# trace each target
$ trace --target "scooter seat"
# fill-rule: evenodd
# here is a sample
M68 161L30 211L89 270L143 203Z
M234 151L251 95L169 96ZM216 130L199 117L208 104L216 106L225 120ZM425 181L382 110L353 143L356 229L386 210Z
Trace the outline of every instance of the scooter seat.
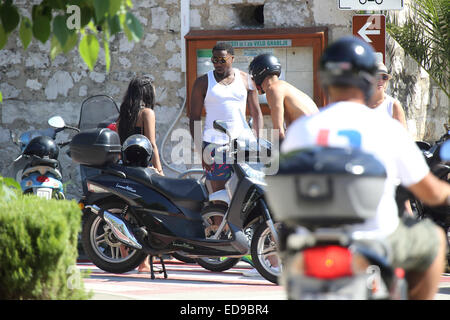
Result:
M207 200L207 196L205 191L201 184L197 180L193 179L181 179L165 177L155 173L151 177L153 187L159 190L168 197L176 201L179 200L186 200L198 202L202 202Z
M207 194L200 182L194 179L181 179L165 177L158 174L150 168L119 166L112 166L126 174L126 178L136 181L154 189L160 192L168 198L174 201L203 202L207 200Z

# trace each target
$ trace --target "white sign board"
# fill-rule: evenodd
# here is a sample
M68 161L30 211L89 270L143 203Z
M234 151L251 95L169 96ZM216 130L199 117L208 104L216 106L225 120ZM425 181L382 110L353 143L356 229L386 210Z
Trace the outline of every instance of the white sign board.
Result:
M341 10L402 10L404 1L402 0L338 0L338 8Z

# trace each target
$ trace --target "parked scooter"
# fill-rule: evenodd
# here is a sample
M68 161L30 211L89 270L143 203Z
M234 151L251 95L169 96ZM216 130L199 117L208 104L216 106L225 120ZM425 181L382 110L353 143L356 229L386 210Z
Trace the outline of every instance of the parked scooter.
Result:
M78 127L82 131L84 131L96 128L111 128L115 123L119 115L119 108L113 98L107 95L95 95L89 97L83 101L80 110L80 115ZM90 193L87 188L86 179L91 176L95 176L101 173L101 170L96 168L91 167L80 164L79 167L80 171L81 183L83 194L79 203L84 203L86 198ZM176 252L172 254L172 255L179 260L188 263L195 263L195 260L184 256L181 252L180 255ZM84 250L80 247L83 257L84 255Z
M239 258L249 253L250 246L243 230L253 224L257 229L271 232L259 232L259 237L253 236L251 245L253 261L259 260L255 267L267 279L273 282L277 282L278 270L272 271L270 265L262 263L268 252L276 257L276 248L277 232L265 201L260 183L251 174L251 168L237 161L239 152L243 152L246 159L253 154L247 149L243 150L234 148L231 153L236 161L233 165L235 176L229 182L229 189L232 193L229 209L210 202L202 184L198 180L169 178L156 174L149 168L125 166L117 163L121 153L120 139L116 133L108 129L93 129L79 134L74 137L70 146L72 160L89 167L101 170L101 174L87 178L88 195L84 200L86 219L83 228L83 244L85 251L95 265L106 271L116 273L128 272L138 266L147 255L159 256L181 250L192 258L207 257L234 257ZM210 216L220 216L222 220L220 226L205 225L202 215L208 209ZM227 132L226 124L216 120L215 129ZM265 242L259 239L264 236L268 237ZM238 147L234 141L229 145ZM267 250L267 246L272 246L271 250ZM127 253L122 252L127 247Z
M407 286L402 269L394 269L390 264L390 249L382 240L373 239L351 232L351 227L375 216L377 207L383 193L386 176L385 167L371 155L358 150L351 150L336 148L313 147L286 154L280 161L279 171L277 175L267 177L267 199L276 220L284 223L285 228L280 234L280 250L283 262L282 285L285 287L288 299L300 300L307 299L406 299Z
M450 239L449 235L450 231L450 206L438 206L432 207L425 204L416 198L410 191L403 187L399 187L397 193L397 202L402 211L402 205L406 199L410 201L412 210L415 218L420 219L428 218L433 220L438 225L442 227L447 237L448 246L450 246ZM445 125L445 133L433 145L423 141L417 141L416 143L422 151L426 161L432 173L440 179L450 183L450 164L449 159L445 159L441 154L441 149L446 142L450 140L450 126ZM450 267L450 252L447 252L447 258L448 264Z
M61 167L58 158L60 149L71 142L70 141L61 143L55 141L57 133L67 129L79 131L77 128L66 126L62 118L57 116L48 119L48 124L54 128L39 130L31 130L23 133L16 142L19 146L21 150L21 154L13 161L13 170L15 179L20 183L22 190L24 194L34 194L40 197L48 199L65 199L62 181Z
M206 175L203 169L191 169L179 175L179 178L184 178L193 175L200 176L200 182L205 185L205 188L208 192L208 197L210 202L228 207L230 204L234 191L230 189L234 182L235 173L232 165L232 175L226 185L224 190L213 192L210 185L206 179ZM192 261L196 262L205 269L216 272L221 272L229 269L233 267L240 261L245 261L253 266L255 265L249 255L242 258L222 257L216 257L198 258ZM260 257L260 270L267 269L271 271L264 274L271 281L276 281L275 275L279 273L278 263L278 259L276 255L275 242L268 241L266 242L262 241L258 246L263 247L269 243L270 250L260 248L259 250L266 250L266 254ZM259 181L259 185L263 190L265 184L264 179L265 175L263 171L261 163L246 164L242 161L240 165L244 167L249 178L254 178ZM214 224L214 219L222 219L212 215L208 206L201 213L206 224L211 228L218 228ZM244 129L248 134L243 133L242 136L252 137L251 129L253 120L250 118L247 124L243 118ZM250 244L257 225L255 224L245 229L244 232L247 237ZM178 252L171 255L182 261L189 261L182 252ZM271 234L267 225L264 225L266 229L261 231L264 235L263 239ZM244 145L249 142L241 141L241 136L236 142ZM259 251L255 248L255 252ZM268 144L271 143L264 141Z

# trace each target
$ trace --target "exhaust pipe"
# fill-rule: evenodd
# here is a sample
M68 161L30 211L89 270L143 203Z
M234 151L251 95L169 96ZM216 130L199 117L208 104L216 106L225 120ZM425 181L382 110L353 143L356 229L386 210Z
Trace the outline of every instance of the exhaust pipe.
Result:
M127 228L126 223L122 219L111 213L107 211L102 209L96 205L86 205L85 207L91 210L95 214L101 217L107 224L111 229L113 233L119 241L128 246L141 250L142 246L137 240L134 236L132 232Z

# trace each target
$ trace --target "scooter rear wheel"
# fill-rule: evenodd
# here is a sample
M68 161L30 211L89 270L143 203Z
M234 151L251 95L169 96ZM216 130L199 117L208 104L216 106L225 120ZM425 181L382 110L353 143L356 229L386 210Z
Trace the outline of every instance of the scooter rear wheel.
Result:
M199 265L208 270L216 272L221 272L229 269L235 266L240 260L240 258L220 257L206 257L196 259L196 261ZM214 229L213 218L216 217L222 220L225 215L228 207L221 205L210 205L201 212L205 225L206 238L214 236ZM228 232L223 232L219 237L228 237Z
M92 213L89 213L83 224L82 233L82 242L84 251L93 263L99 268L105 271L113 273L123 273L128 272L134 269L146 258L147 254L143 251L130 248L124 245L117 240L105 222L98 216ZM98 206L112 213L120 214L125 206L125 203L118 202L113 202L97 203Z

